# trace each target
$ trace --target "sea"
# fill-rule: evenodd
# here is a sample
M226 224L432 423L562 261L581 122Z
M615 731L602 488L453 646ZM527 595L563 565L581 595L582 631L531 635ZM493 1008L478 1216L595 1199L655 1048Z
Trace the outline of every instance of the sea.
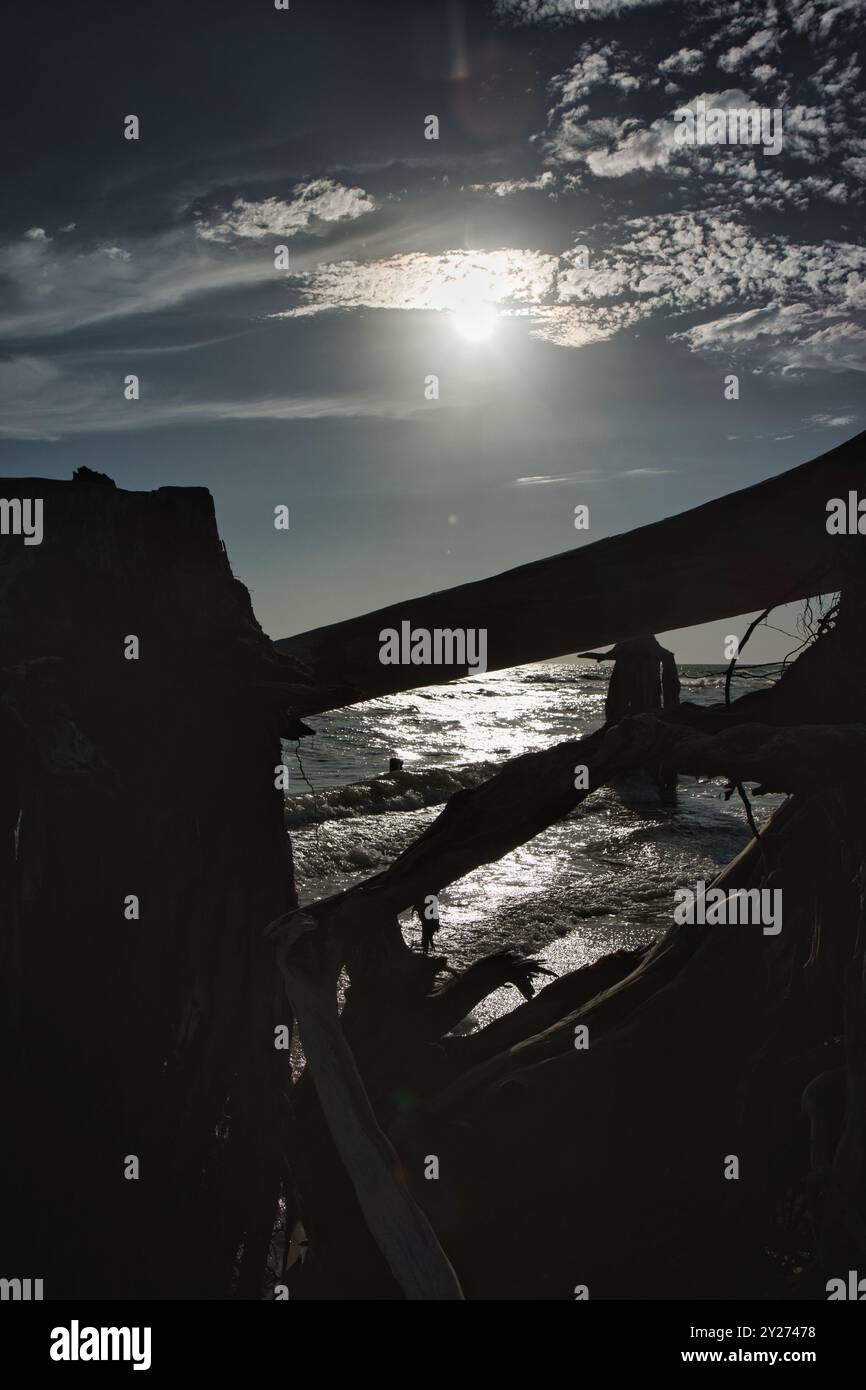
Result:
M284 806L301 905L348 887L387 867L440 813L448 797L491 776L510 758L591 733L602 724L610 666L582 663L522 666L370 701L309 718L316 736L283 745L290 778ZM483 866L440 892L440 923L433 950L457 970L483 955L508 949L533 957L559 976L619 947L633 947L654 939L672 923L674 889L712 878L752 837L739 796L724 797L724 781L681 777L673 804L663 805L652 781L638 775L588 796L571 814L497 862ZM725 665L681 665L681 700L706 705L724 700ZM505 986L476 1009L463 1026L469 1031L516 1007L522 999L515 987ZM780 673L778 664L735 668L730 698L771 685ZM758 827L784 798L771 794L752 801ZM420 921L409 911L400 918L406 941L420 950ZM390 759L400 758L403 770L389 774Z

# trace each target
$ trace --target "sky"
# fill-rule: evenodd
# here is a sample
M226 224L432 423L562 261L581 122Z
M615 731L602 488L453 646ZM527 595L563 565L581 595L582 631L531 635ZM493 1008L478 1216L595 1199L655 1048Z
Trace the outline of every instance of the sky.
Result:
M420 0L368 3L292 0L286 11L264 1L86 6L17 4L7 21L2 96L5 140L0 218L0 475L65 477L84 464L135 490L168 485L208 486L235 573L248 585L261 625L275 639L569 549L673 514L802 463L864 428L866 115L861 67L866 0L688 0ZM756 107L781 114L782 146L680 143L675 112L699 107L712 112ZM725 635L744 631L745 616L666 636L682 661L722 661ZM743 660L779 659L796 643L761 629ZM274 530L274 507L290 507L289 532ZM589 529L574 530L577 505L589 507ZM139 378L139 399L124 398L129 374ZM795 634L793 610L772 619ZM729 376L738 377L738 398L725 399Z

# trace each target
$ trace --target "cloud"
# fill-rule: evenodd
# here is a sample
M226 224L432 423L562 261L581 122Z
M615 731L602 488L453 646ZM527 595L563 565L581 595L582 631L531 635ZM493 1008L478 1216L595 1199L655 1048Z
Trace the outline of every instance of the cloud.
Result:
M866 247L833 240L823 244L795 243L782 236L760 237L739 220L719 215L665 214L594 229L586 238L593 248L587 269L577 264L575 252L562 257L557 282L558 308L539 308L533 315L534 333L562 346L578 346L605 338L642 319L692 315L729 306L737 310L671 334L671 338L694 352L725 352L730 356L749 355L754 364L783 372L864 370L863 316L866 311Z
M659 70L666 74L693 75L700 71L704 63L704 54L698 49L684 47L659 63Z
M66 242L27 238L0 246L0 275L6 287L0 318L0 340L27 339L67 333L82 327L135 315L165 310L197 294L255 283L275 275L270 258L229 256L219 248L199 244L189 229L179 229L146 239L132 240L124 247L103 244L79 249Z
M592 482L599 481L603 475L597 470L584 470L569 474L555 475L551 474L522 476L513 480L510 486L519 487L570 484L576 482Z
M3 307L0 311L0 340L25 340L68 333L80 328L137 315L161 312L197 296L280 281L272 259L259 244L264 237L287 238L302 233L318 236L353 223L376 205L360 188L349 188L324 178L300 185L289 203L271 198L255 204L236 198L231 210L212 221L203 216L152 236L130 237L121 245L102 241L89 245L63 238L55 243L42 227L31 228L22 238L0 245L0 280L4 285ZM311 247L293 252L292 269L301 272L316 259Z
M249 399L187 395L182 398L169 395L127 402L114 379L108 384L103 374L94 374L83 360L63 358L63 364L44 358L25 356L0 361L0 393L6 402L0 425L0 438L27 439L55 442L70 435L114 432L246 420L306 420L326 418L362 418L411 419L424 413L427 408L415 402L338 392L330 396L294 396L289 394Z
M576 483L592 483L632 477L649 477L678 475L678 470L664 468L642 467L622 471L598 470L583 470L567 474L530 475L516 478L509 486L515 487L557 485L566 485Z
M666 184L662 195L684 208L713 206L722 201L759 210L805 209L819 200L840 204L861 200L866 139L866 112L861 87L861 62L844 44L866 20L866 0L732 0L722 8L713 0L702 0L687 7L669 6L672 33L681 37L680 45L656 61L644 45L629 52L624 37L633 40L633 27L606 25L578 48L576 61L551 80L547 129L536 137L546 166L563 172L580 166L582 188L587 189L586 176L607 180L639 177L648 185ZM673 106L693 105L699 98L715 109L730 110L769 105L783 114L783 155L768 157L760 149L757 166L743 173L754 152L742 147L685 147L674 144ZM640 6L599 5L590 0L587 10L568 14L568 6L504 3L501 9L524 22L624 16ZM713 56L720 71L736 76L737 86L718 92L698 91L696 79ZM640 85L641 106L612 111L609 89L626 96ZM658 108L665 96L671 104L667 112ZM803 36L809 41L803 62Z
M667 168L678 151L674 141L675 128L672 121L665 119L652 123L648 128L632 130L611 148L592 150L587 153L586 162L591 172L600 178L616 178L639 171L648 171L660 168Z
M272 197L256 202L236 197L228 211L208 217L197 213L196 234L203 239L222 242L238 239L261 240L268 237L290 238L300 233L314 233L325 224L353 221L376 209L376 201L361 188L344 186L328 178L320 178L297 185L291 199L287 201Z
M548 170L533 178L518 178L487 183L478 183L466 185L469 191L484 193L499 197L509 197L517 193L529 191L538 191L553 192L556 186L556 179L554 173Z
M634 302L612 306L580 306L568 305L540 306L532 311L530 315L532 321L531 336L560 347L574 348L586 346L609 339L628 325L646 316L646 306Z
M673 338L695 352L744 350L759 342L766 362L781 370L816 368L834 371L859 368L860 337L859 318L866 310L866 248L848 242L796 243L781 235L760 237L739 219L717 214L676 213L605 223L581 233L590 256L580 246L559 255L515 248L484 252L404 253L378 260L327 262L300 279L300 303L279 315L297 318L335 310L450 311L474 304L492 305L500 314L527 321L530 336L562 348L578 348L604 341L638 322L717 311L708 322L674 331Z
M566 114L547 147L555 162L582 161L596 177L611 179L638 172L667 171L682 176L692 165L710 171L716 165L721 153L735 155L735 163L743 161L747 149L737 146L689 146L678 143L673 111L644 126L637 119L586 121L582 116L583 107ZM715 93L702 93L687 104L693 107L696 101L703 101L707 110L727 112L753 108L755 104L739 87ZM793 114L793 139L799 150L811 150L808 140L820 132L820 113L799 107Z
M842 415L817 414L806 418L806 423L816 427L825 428L841 428L850 426L856 423L858 417L854 414Z
M770 51L778 50L778 40L775 30L771 28L764 28L753 34L745 44L731 48L717 59L718 66L725 72L734 72L746 65L750 65L756 57L762 57Z
M574 0L496 0L495 9L499 15L517 24L546 23L560 24L573 23L577 20L594 20L617 16L636 10L651 8L661 4L664 0L587 0L584 6L577 5Z
M629 69L627 55L620 45L613 43L597 44L587 43L582 46L574 64L551 82L551 91L560 107L569 107L582 100L595 88L601 86L611 86L622 91L633 91L641 85L641 77Z
M768 154L761 144L689 145L677 143L674 109L648 123L632 117L592 116L587 105L554 109L542 145L546 162L560 172L577 163L597 178L608 180L637 175L678 179L677 195L683 207L712 205L723 201L756 209L795 207L803 209L818 198L841 204L860 197L866 136L858 133L865 119L848 113L838 99L821 107L800 102L773 106L772 131L780 131L783 157ZM727 112L759 109L761 104L739 87L678 98L676 109L694 109L701 100L707 110ZM820 172L809 172L801 166L820 166Z
M665 0L588 0L580 6L573 0L495 0L495 10L503 18L517 25L537 24L558 26L571 25L581 21L627 18L636 12L655 8ZM848 24L858 26L866 12L866 0L781 0L780 7L794 32L826 40L835 28ZM734 35L752 27L755 20L755 0L728 0L722 8L713 0L694 0L687 6L668 0L671 24L676 23L678 9L683 16L682 23L692 20L694 13L710 22L721 21L720 32ZM779 17L778 7L772 1L765 6L765 22L775 25Z
M482 252L452 250L440 254L404 253L378 260L330 262L303 277L300 305L275 317L297 317L331 310L360 308L438 311L460 309L468 302L488 303L501 308L542 301L553 290L558 262L557 256L530 250L508 249Z
M775 305L725 317L672 336L674 340L684 341L693 351L708 350L729 354L749 349L749 360L753 370L765 360L786 374L818 369L835 373L852 370L866 372L866 329L850 318L841 316L831 308L815 309L802 302L783 306Z

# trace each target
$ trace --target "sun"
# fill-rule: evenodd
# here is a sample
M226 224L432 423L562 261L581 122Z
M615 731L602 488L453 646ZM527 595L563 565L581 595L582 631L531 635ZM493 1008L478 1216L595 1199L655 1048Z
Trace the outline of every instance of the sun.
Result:
M455 305L451 315L453 325L457 333L466 341L477 343L489 340L497 327L499 316L493 304L481 298L470 297Z

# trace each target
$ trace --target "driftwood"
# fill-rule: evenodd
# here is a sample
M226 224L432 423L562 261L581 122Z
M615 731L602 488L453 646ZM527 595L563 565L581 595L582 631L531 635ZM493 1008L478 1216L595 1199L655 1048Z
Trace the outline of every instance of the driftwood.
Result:
M827 500L866 486L863 434L792 471L657 523L529 564L490 578L386 607L373 613L278 641L275 647L291 659L307 688L297 712L302 715L465 675L467 666L381 665L379 632L409 623L412 629L486 630L488 670L545 660L621 640L671 630L839 589L847 540L826 532Z
M583 740L514 760L485 785L455 796L429 830L386 871L350 891L305 909L317 926L309 941L328 942L349 965L353 986L344 1016L380 1114L386 1116L414 1174L422 1152L443 1152L449 1169L473 1176L460 1184L467 1202L475 1199L477 1220L493 1220L491 1202L501 1203L496 1225L511 1226L531 1193L538 1150L533 1146L521 1175L484 1192L484 1164L495 1167L496 1146L514 1145L514 1127L535 1136L546 1131L543 1112L523 1113L529 1079L540 1064L574 1069L573 1028L586 1017L616 1055L660 1022L659 1046L672 1047L665 996L673 989L686 1003L705 1083L711 1086L714 1071L733 1127L737 1080L768 1022L766 1000L787 998L786 986L820 899L832 893L826 882L817 882L801 846L823 834L825 793L861 780L866 760L866 726L849 722L863 706L862 667L852 671L848 659L864 637L862 589L853 584L833 629L799 672L796 666L777 687L718 711L688 707L670 712L664 721L638 716ZM454 1039L443 1064L426 1071L427 1102L400 1117L389 1106L388 1092L426 1074L410 1040L427 1039L433 1000L406 1009L398 982L410 980L412 971L376 968L389 985L377 990L364 963L363 937L369 932L383 946L383 925L423 895L505 852L570 810L588 793L572 784L576 764L589 768L589 791L627 768L650 761L676 771L751 781L796 794L765 836L716 881L727 888L783 880L798 907L782 944L740 934L734 945L719 929L674 928L652 951L601 964L592 990L592 970L576 972L473 1039ZM703 1036L730 988L740 994L748 1027L725 1075L708 1065ZM847 1105L855 1158L846 1168L843 1241L850 1236L862 1173L856 1156L865 1138L856 1102ZM436 1205L436 1188L419 1191L464 1273L477 1265L477 1249ZM824 688L816 706L834 722L786 728L785 720L808 705L820 669ZM742 985L763 958L772 963L770 995ZM509 1263L503 1252L485 1249L483 1286ZM508 1084L501 1131L494 1143L490 1106ZM607 1075L609 1050L596 1044L587 1074ZM568 1175L545 1163L543 1181L561 1196ZM696 1138L680 1134L668 1113L669 1142L687 1151ZM642 1070L640 1053L619 1059L616 1076ZM724 1246L730 1235L722 1218L706 1239ZM719 1123L719 1115L697 1116L694 1131ZM660 1093L654 1124L673 1103ZM538 1267L517 1282L522 1289L541 1277ZM600 1246L589 1241L585 1259L595 1265ZM595 1082L597 1098L618 1081ZM768 725L743 723L748 718L768 717ZM391 1005L393 1028L381 1021ZM860 814L855 797L850 804L855 822ZM695 1202L704 1199L683 1179ZM688 1259L706 1258L706 1251L692 1251ZM626 1226L617 1239L632 1239ZM393 961L404 954L394 943ZM631 1186L643 1187L636 1172Z
M267 642L224 555L206 492L177 489L130 495L92 474L73 481L7 480L5 492L45 498L46 536L40 549L0 538L0 895L8 1185L0 1200L5 1266L28 1270L37 1251L48 1297L259 1297L277 1217L287 1233L302 1215L312 1254L293 1269L293 1297L567 1297L584 1281L594 1297L807 1295L862 1256L864 1211L863 932L864 586L860 539L827 536L825 503L862 485L862 436L798 470L640 531L278 644ZM490 668L545 658L840 588L843 599L833 622L774 689L708 711L685 704L507 764L490 782L458 796L386 872L297 916L290 855L273 777L281 737L303 737L302 714L462 673L448 668L384 666L377 660L381 627L487 628ZM792 793L782 810L718 880L730 886L781 885L792 909L778 938L748 929L673 927L647 951L620 954L554 983L473 1038L442 1037L462 1010L507 980L528 996L538 983L537 962L495 956L441 985L442 959L418 957L403 943L396 914L571 812L588 791L648 756L677 771L760 782ZM798 1284L768 1269L764 1249L780 1240L769 1214L790 1189L806 1192L812 1257ZM310 1064L295 1087L273 1031L293 1022L292 998ZM723 1155L742 1154L743 1182L717 1182ZM336 973L344 962L351 985L338 1022ZM423 1181L424 1155L438 1155L443 1181ZM141 660L123 660L126 634L141 636ZM127 1154L141 1159L140 1180L122 1179ZM572 1046L577 1023L590 1027L589 1051ZM140 918L123 916L129 893L140 899ZM64 1183L56 1183L57 1136L62 1136ZM589 768L589 787L575 786L575 766Z
M734 782L758 781L764 791L811 791L843 781L856 769L866 768L866 725L778 727L742 724L718 734L705 734L691 728L667 724L651 715L638 715L580 741L572 741L510 761L501 772L478 787L455 794L429 828L385 870L345 892L305 906L303 914L328 927L358 926L369 912L373 919L402 912L423 896L503 856L568 813L591 792L627 771L651 764L671 771L705 777L722 776ZM588 788L574 788L576 766L588 769Z
M463 1298L458 1281L428 1221L411 1196L396 1153L379 1126L338 1020L336 994L337 970L308 969L309 952L292 950L305 932L317 925L300 912L288 923L273 926L268 934L275 946L290 1003L298 1021L320 1101L336 1143L351 1178L366 1219L404 1295L411 1300L451 1300Z
M576 759L589 766L593 788L629 768L652 762L673 771L726 776L733 782L758 779L768 787L807 794L866 773L866 726L779 728L740 725L718 735L706 735L643 715L627 720L592 738L515 760L485 785L455 797L430 829L386 871L356 888L275 922L274 933L291 933L303 922L305 947L338 964L351 955L350 935L401 911L417 899L420 885L444 884L509 850L530 824L540 829L563 814L563 787L572 805L587 794L569 785ZM487 1049L487 1060L462 1055L467 1071L427 1108L431 1115L449 1111L456 1099L566 1052L572 1045L574 1025L584 1016L577 1001L566 1001L561 990L556 1001L564 1010L545 1026L537 1005L533 1017L513 1020L512 1029L532 1030L530 1036L508 1042L500 1030L501 1048ZM377 1206L377 1184L357 1157L365 1150L340 1131L349 1110L344 1052L321 1045L321 1005L308 1026L314 1027L311 1070L341 1154L364 1207ZM658 989L659 959L666 971L681 949L672 945L638 963L632 976L636 990ZM430 1002L414 1016L414 1045L430 1036L430 1020L438 1018L442 1034L463 1016L453 1011L431 1012ZM394 1047L394 1035L380 1029L377 1044L365 1047L365 1066L393 1078L387 1050ZM298 971L290 975L283 964L287 990L305 1038L305 1024L298 1000ZM330 998L331 1028L336 1028L335 970L323 991ZM370 1111L366 1120L367 1143L377 1140L379 1128ZM692 927L686 946L698 943L700 932ZM373 1007L387 1009L390 1001L380 995ZM400 1048L410 1046L405 1025ZM334 1107L333 1096L343 1094L343 1106ZM501 978L489 981L490 990L503 982ZM736 873L721 882L733 883Z
M260 1289L283 1178L288 1063L274 1048L274 1027L291 1021L263 929L295 896L274 766L281 759L279 736L300 737L305 729L290 712L292 669L258 628L246 590L234 579L217 531L212 500L203 488L130 493L86 472L73 481L4 479L4 495L44 498L45 535L41 547L24 547L16 536L0 537L0 952L0 1042L4 1059L3 1168L10 1177L0 1191L0 1244L3 1272L39 1270L47 1298L257 1297ZM123 657L128 635L141 639L138 661ZM139 1160L139 1178L124 1178L127 1154Z

